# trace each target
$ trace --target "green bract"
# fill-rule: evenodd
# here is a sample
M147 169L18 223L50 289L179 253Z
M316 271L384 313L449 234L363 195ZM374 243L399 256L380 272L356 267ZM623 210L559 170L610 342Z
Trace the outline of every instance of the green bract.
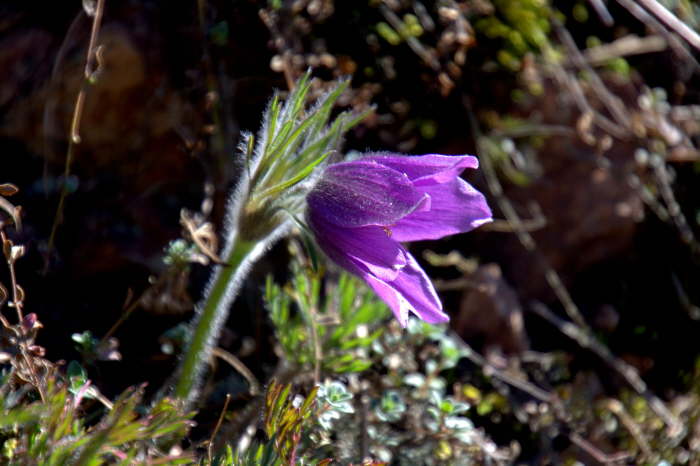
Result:
M304 197L316 178L316 168L323 164L331 153L336 150L345 132L362 119L365 115L353 115L345 111L331 121L330 116L333 105L348 85L347 81L340 82L335 88L318 99L310 109L306 109L305 105L311 86L308 73L298 83L285 102L281 103L278 94L273 98L265 113L262 127L256 139L250 134L244 134L241 147L246 156L246 165L242 170L242 177L239 187L230 202L234 221L238 220L238 225L229 225L230 230L239 226L241 236L248 240L260 239L293 216L300 214L303 208Z

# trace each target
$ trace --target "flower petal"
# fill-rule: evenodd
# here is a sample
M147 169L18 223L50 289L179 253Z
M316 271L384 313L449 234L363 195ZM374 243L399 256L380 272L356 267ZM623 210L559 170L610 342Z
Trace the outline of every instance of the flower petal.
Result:
M401 326L405 328L407 325L409 312L411 308L407 300L394 288L390 284L375 277L368 273L358 274L376 294L383 301L388 305Z
M333 165L327 168L318 183L309 194L307 200L310 209L330 222L343 227L357 227L369 225L389 225L416 210L426 209L428 198L414 187L406 175L376 162L361 160Z
M441 303L429 279L412 256L407 253L408 262L395 279L389 282L381 280L369 274L360 275L380 298L387 303L394 313L400 324L405 328L408 320L408 311L412 312L427 323L439 323L449 321L449 316L443 312Z
M383 280L392 280L396 278L399 272L407 263L407 252L399 243L390 238L388 233L380 226L368 226L356 228L343 228L330 223L312 211L308 216L309 224L315 235L319 244L325 253L339 265L356 274L363 274L368 272Z
M414 212L400 220L394 225L390 227L392 231L392 238L400 242L437 239L450 235L469 231L485 223L492 221L492 213L483 195L468 183L460 178L456 178L447 183L422 186L421 189L431 197L431 207L429 211Z
M478 158L468 155L450 155L430 154L418 156L406 156L375 153L361 160L366 160L373 161L407 175L410 180L417 186L428 184L443 183L447 182L459 176L464 169L469 168L475 169L479 167Z

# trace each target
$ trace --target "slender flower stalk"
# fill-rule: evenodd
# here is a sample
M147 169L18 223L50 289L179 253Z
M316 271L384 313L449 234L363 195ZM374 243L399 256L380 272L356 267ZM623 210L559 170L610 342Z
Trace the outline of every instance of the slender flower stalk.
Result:
M234 242L234 246L226 258L227 267L217 267L207 292L207 296L198 315L197 326L181 363L180 376L175 387L174 394L177 398L186 399L198 382L202 375L203 365L203 356L210 354L223 322L228 314L224 312L217 312L218 306L225 302L230 303L238 292L245 277L254 263L265 251L264 247L255 248L254 243L244 241ZM227 298L226 294L233 295Z
M252 266L273 243L288 232L292 218L302 215L306 196L318 177L319 168L324 165L329 154L335 150L346 131L364 117L343 113L329 123L330 113L335 102L348 83L342 82L307 111L305 104L310 85L308 74L300 80L283 105L276 96L266 110L262 127L255 142L251 134L244 135L241 151L245 156L245 164L240 167L241 179L229 202L222 257L225 264L216 266L191 326L189 343L183 354L180 366L175 375L174 395L185 402L187 408L196 397L200 382L230 308Z
M433 154L420 156L404 156L388 154L369 154L361 159L329 166L308 196L306 217L320 247L337 264L362 278L389 306L402 326L407 326L409 311L429 323L445 322L449 320L429 279L415 259L399 242L434 239L471 230L492 220L492 215L483 195L458 176L465 168L478 168L478 160L471 156L450 156Z

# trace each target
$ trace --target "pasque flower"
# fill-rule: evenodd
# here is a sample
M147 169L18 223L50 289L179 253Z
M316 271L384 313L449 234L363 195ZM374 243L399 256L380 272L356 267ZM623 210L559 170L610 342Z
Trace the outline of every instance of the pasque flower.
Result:
M365 116L344 111L332 119L333 106L349 82L340 82L318 99L315 105L308 107L306 101L311 89L311 79L308 73L299 80L283 103L277 95L273 98L264 113L262 126L256 136L244 133L239 160L240 178L227 206L227 223L223 237L223 247L219 254L225 264L215 266L190 328L190 337L175 375L173 394L188 406L196 400L203 374L210 361L213 348L230 311L231 305L254 264L269 248L273 243L287 233L293 224L292 219L304 212L306 195L313 186L329 154L336 151L345 133Z
M429 279L411 254L402 246L401 242L434 239L471 230L492 220L492 215L483 195L458 176L465 168L478 168L478 161L475 157L438 155L406 156L376 153L367 155L357 160L332 165L326 168L318 182L307 197L307 221L322 250L337 264L360 277L388 304L403 327L407 324L409 311L430 324L449 320Z

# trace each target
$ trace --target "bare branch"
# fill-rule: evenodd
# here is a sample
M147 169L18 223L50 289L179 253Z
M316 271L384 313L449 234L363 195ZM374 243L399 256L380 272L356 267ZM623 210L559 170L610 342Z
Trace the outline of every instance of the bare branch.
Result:
M643 37L630 34L612 42L589 48L584 51L584 55L589 64L594 66L598 66L603 64L612 59L633 55L638 55L664 51L669 47L666 39L659 35L654 35Z
M692 29L662 5L656 0L636 0L646 7L651 12L673 30L686 40L690 44L697 49L700 50L700 36Z
M251 371L235 356L229 352L218 347L214 347L212 353L213 355L223 360L229 364L247 380L249 384L249 390L252 395L256 395L261 393L261 386Z
M601 20L606 26L611 27L614 25L614 20L612 16L608 10L606 4L601 0L587 0L591 6L596 12Z
M578 48L570 33L558 21L554 21L553 24L558 36L569 53L572 61L580 70L585 71L591 84L592 89L614 118L618 124L631 132L630 125L630 116L620 98L609 91L596 72L588 63L584 56Z
M661 23L633 0L617 0L618 3L629 11L634 16L656 34L663 36L674 51L680 56L692 64L696 69L700 68L700 64L681 41L673 34L665 28L663 24Z
M668 437L675 439L681 439L687 429L680 419L671 412L662 401L650 390L640 376L635 368L624 361L614 356L609 349L600 342L586 330L571 322L566 321L557 316L543 304L539 302L532 302L530 308L535 313L556 327L562 333L578 343L581 347L589 350L594 353L616 372L641 396L645 398L649 406L664 422L668 428Z
M498 205L506 219L512 226L518 239L526 250L534 254L545 271L545 279L563 306L570 318L583 327L588 328L582 315L561 280L558 273L551 266L546 259L537 251L536 244L533 237L524 225L522 220L510 201L505 195L501 184L488 153L488 149L483 142L483 137L480 133L477 121L471 109L471 104L468 98L464 95L463 100L480 154L482 154L481 165L490 191L496 198Z

